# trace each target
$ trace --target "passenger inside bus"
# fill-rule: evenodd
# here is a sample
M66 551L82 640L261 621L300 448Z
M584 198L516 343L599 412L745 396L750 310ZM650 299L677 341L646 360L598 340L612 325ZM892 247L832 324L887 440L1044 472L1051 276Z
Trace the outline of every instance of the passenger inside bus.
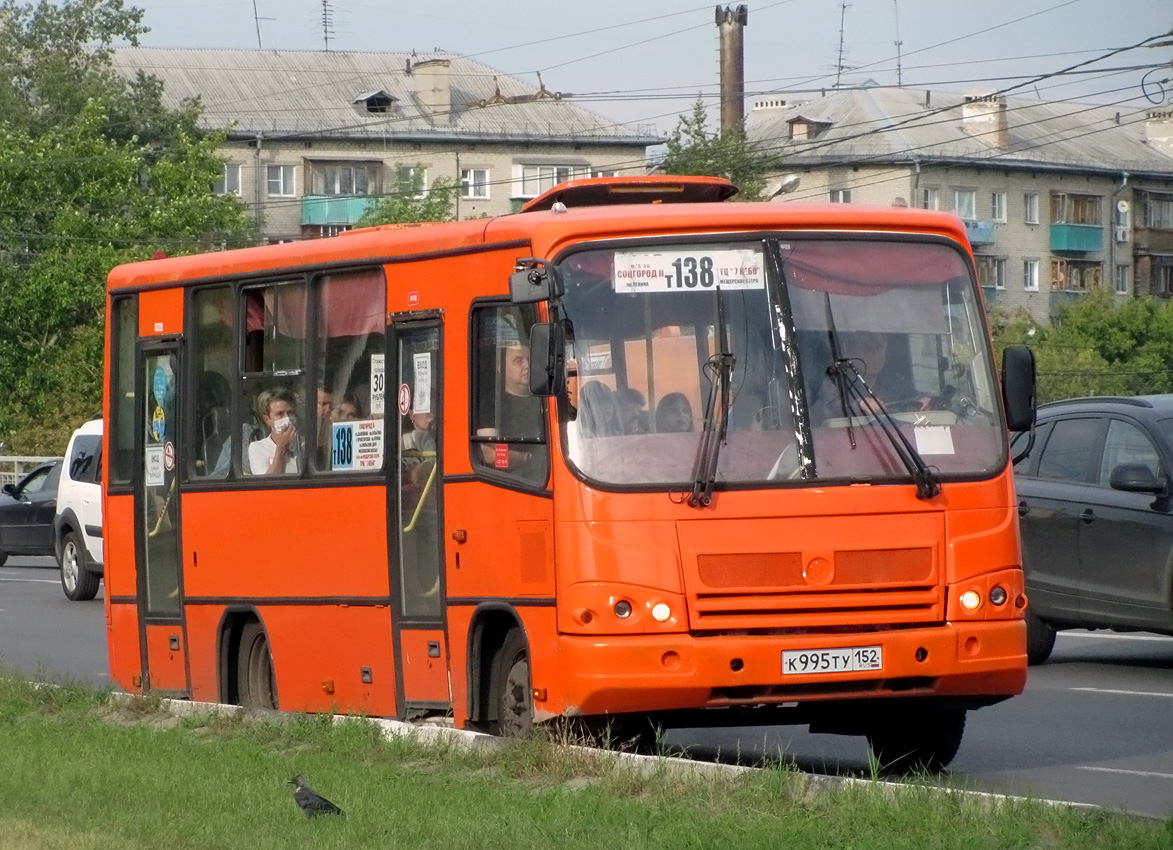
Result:
M261 391L257 401L257 410L268 433L265 438L252 442L248 448L249 471L254 475L275 474L294 474L299 471L296 414L296 398L292 391L280 387Z
M682 392L672 392L664 396L657 405L655 417L657 433L680 433L694 431L693 413L691 405L687 397Z
M616 390L616 398L618 402L622 433L634 435L650 433L650 425L647 412L645 408L646 403L643 393L631 387Z
M587 437L608 436L615 436L622 433L619 402L614 391L597 379L584 383L579 391L578 406L578 421L582 434Z
M362 408L357 396L353 393L347 393L342 398L332 409L332 421L347 421L362 419Z

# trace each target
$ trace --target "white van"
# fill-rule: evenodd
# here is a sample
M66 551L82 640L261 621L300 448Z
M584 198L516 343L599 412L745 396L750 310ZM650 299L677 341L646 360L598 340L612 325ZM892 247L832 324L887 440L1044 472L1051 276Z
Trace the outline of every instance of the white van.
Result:
M66 452L57 497L57 511L54 521L54 542L59 563L63 591L70 600L79 601L91 600L96 596L103 574L103 547L101 475L103 421L99 415L73 432Z

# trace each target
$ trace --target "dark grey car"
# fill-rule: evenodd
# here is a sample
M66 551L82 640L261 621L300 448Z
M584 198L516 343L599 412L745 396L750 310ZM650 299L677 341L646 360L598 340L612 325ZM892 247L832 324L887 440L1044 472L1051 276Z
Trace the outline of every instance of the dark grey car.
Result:
M1141 630L1173 634L1173 505L1169 476L1173 467L1173 395L1127 397L1078 398L1039 407L1033 448L1014 468L1028 601L1027 622L1028 661L1033 665L1044 662L1052 650L1056 630L1067 628L1108 628L1120 631ZM1025 447L1026 435L1017 436L1013 450L1020 453Z
M18 483L4 485L0 498L0 565L4 564L10 555L55 555L53 525L61 466L58 458L37 466Z

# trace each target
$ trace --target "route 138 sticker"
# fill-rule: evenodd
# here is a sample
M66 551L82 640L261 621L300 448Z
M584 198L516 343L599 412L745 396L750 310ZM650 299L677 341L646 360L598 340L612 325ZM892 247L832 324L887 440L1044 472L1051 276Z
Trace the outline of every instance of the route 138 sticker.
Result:
M681 246L668 251L642 251L616 252L613 267L613 288L616 293L679 292L712 291L719 288L723 290L761 290L766 286L762 252L756 248L707 248L702 245L692 246Z

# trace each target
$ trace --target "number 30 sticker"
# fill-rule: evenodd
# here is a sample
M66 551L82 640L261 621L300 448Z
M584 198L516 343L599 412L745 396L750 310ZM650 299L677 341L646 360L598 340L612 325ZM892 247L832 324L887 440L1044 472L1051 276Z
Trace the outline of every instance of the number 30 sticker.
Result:
M399 410L402 415L407 416L411 411L411 390L407 384L402 384L399 390L398 399Z

